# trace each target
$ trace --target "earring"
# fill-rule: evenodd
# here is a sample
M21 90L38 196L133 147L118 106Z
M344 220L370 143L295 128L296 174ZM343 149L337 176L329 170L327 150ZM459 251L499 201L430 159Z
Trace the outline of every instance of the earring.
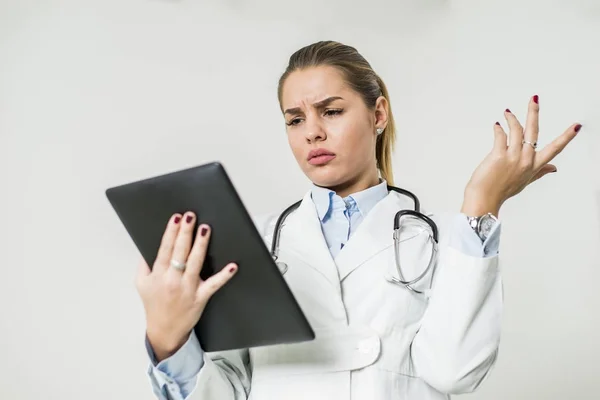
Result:
M384 129L385 128L377 128L376 133L378 134L376 135L381 135L383 133Z

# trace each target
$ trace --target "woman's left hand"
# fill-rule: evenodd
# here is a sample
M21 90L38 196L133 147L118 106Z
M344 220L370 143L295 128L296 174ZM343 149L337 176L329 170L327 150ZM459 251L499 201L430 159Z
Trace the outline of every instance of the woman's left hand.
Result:
M539 111L538 96L534 96L530 99L525 130L515 115L507 109L504 113L510 129L508 137L499 122L494 127L495 139L493 148L474 172L465 189L465 197L462 212L467 215L476 216L490 212L497 216L500 208L505 201L521 192L525 187L549 173L558 171L556 167L550 163L568 144L577 134L581 128L581 124L573 124L561 135L541 150L536 152L536 144L539 132Z

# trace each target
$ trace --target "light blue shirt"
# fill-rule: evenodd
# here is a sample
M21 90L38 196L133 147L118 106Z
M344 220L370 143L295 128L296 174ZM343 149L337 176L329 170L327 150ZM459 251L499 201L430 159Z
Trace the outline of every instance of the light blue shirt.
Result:
M387 182L382 181L377 185L341 199L334 191L324 188L313 186L311 194L322 228L325 239L333 257L337 255L376 204L388 195ZM161 399L168 400L182 400L187 398L196 385L196 377L203 365L203 353L196 335L192 332L186 343L172 356L158 363L149 344L146 339L146 348L151 361L148 371L154 393ZM451 226L450 239L449 245L465 254L475 257L487 257L498 254L500 232L500 222L496 223L486 241L482 243L481 239L470 226L465 215L459 213L455 217Z

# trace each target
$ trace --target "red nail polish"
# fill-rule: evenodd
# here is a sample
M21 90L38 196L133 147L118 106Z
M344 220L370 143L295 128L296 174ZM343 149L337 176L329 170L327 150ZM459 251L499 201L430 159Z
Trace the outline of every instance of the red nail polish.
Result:
M500 123L498 122L494 123L499 126L500 126Z
M181 218L180 216L176 216L174 220L174 223L177 224L180 222Z
M510 109L507 108L505 111L505 112L510 113L511 113Z
M575 132L579 132L582 127L582 126L583 125L579 124L575 126Z
M189 214L186 218L186 223L190 223L192 221L193 217L190 215Z
M534 95L533 98L533 100L537 105L539 101L539 97L538 95Z
M235 266L233 266L229 268L229 272L232 273L235 271Z
M201 233L202 238L203 237L207 234L208 229L206 227L202 227L201 230L200 235Z

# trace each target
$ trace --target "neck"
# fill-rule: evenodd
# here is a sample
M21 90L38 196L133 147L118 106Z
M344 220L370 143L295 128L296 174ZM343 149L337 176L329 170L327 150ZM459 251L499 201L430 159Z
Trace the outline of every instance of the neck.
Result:
M339 196L343 198L355 193L365 190L369 188L377 185L380 183L378 175L376 169L374 174L369 174L365 176L358 176L353 179L349 180L338 185L328 187L328 189L333 190Z

